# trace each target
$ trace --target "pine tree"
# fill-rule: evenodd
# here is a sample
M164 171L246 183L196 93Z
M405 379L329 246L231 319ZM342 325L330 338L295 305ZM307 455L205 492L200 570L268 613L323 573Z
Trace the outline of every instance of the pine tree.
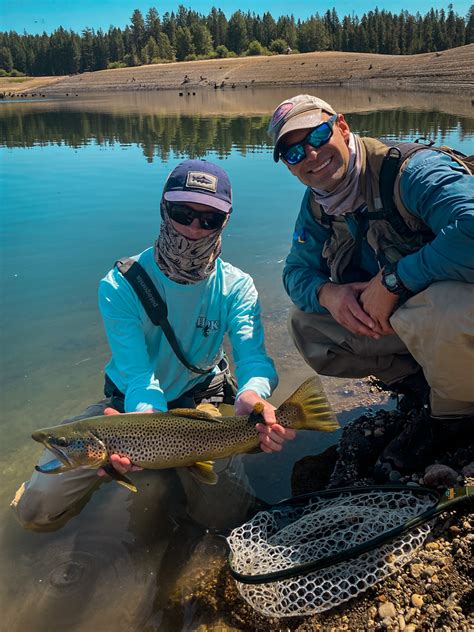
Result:
M109 57L108 44L106 37L100 28L95 35L93 40L94 65L93 70L99 70L106 69L108 65L109 61Z
M296 48L297 42L297 32L294 17L282 16L277 20L277 38L285 40L290 48Z
M13 70L13 59L9 48L4 46L0 48L0 68L4 70L9 73Z
M465 44L469 44L474 43L474 5L471 5L469 12L467 16L467 24L465 34Z
M191 33L190 29L187 27L178 26L176 32L176 59L179 61L183 61L187 56L195 53L195 50Z
M159 52L159 58L166 60L175 60L175 54L167 35L163 31L158 35L157 44Z
M135 9L132 15L131 20L131 28L133 40L135 47L136 52L141 50L145 44L145 38L146 36L144 19L142 14L140 10Z
M156 8L150 8L147 13L145 20L145 36L148 38L153 37L156 43L161 30L161 22Z
M125 53L125 49L123 37L120 29L114 27L110 27L108 34L109 56L109 60L112 62L120 62L123 60Z
M227 19L224 13L219 9L213 7L206 21L212 37L213 42L216 47L220 45L225 44L226 41L228 24Z
M212 37L210 32L206 25L195 22L191 27L191 32L196 54L205 56L209 55L212 49Z
M153 37L150 36L145 46L141 52L141 59L144 64L157 63L160 57L160 51L156 41Z
M239 10L232 15L228 23L227 38L227 48L240 55L248 46L248 37L245 19L241 11Z
M265 12L262 17L262 38L259 40L263 46L269 47L271 41L275 39L277 35L277 27L276 23L274 19L269 12Z
M316 16L312 16L307 20L302 23L298 33L298 50L302 52L308 52L322 50L327 50L330 40L324 22L317 13Z
M177 27L176 20L175 16L173 12L169 13L165 13L163 16L162 27L164 32L167 36L169 40L170 44L173 48L176 48L176 35Z

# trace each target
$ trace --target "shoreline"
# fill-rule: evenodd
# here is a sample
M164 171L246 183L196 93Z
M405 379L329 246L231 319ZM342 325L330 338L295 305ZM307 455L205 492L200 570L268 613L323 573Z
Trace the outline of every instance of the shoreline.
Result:
M0 92L5 98L22 96L83 96L89 93L114 93L118 91L157 91L180 90L184 92L202 90L228 91L237 89L312 86L328 87L341 86L359 89L374 88L398 90L412 90L442 93L462 91L472 95L474 91L474 43L462 47L436 52L405 56L385 55L368 53L324 52L301 53L285 55L231 58L167 63L98 71L59 77L0 78Z

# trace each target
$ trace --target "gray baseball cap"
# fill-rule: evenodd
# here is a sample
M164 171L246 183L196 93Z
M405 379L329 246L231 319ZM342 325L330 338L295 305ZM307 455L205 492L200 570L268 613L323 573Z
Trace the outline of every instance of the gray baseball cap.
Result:
M313 127L316 127L321 121L323 112L333 115L337 113L332 106L320 98L311 95L301 94L284 101L274 110L268 129L268 133L272 138L274 145L273 159L277 163L279 159L279 142L284 135L291 131Z

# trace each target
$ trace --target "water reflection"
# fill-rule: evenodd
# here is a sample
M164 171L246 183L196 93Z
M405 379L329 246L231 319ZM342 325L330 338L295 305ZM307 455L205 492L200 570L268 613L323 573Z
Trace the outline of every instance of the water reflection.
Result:
M172 156L198 158L215 152L220 158L229 156L233 148L242 156L256 152L269 150L270 142L267 133L269 116L233 117L174 115L131 114L70 110L58 112L18 108L14 110L0 108L0 147L27 147L60 144L75 148L94 142L105 146L117 143L123 146L134 144L141 147L149 164L155 159L166 161ZM462 141L474 135L474 119L451 114L431 111L412 111L396 109L386 111L377 111L366 114L348 112L347 117L352 129L363 135L378 137L439 139L444 143L455 129Z
M163 508L171 501L181 502L176 489L158 485L151 473L140 473L140 493L133 495L114 484L104 485L80 514L57 533L34 534L21 531L6 508L16 488L28 476L39 450L29 437L30 431L78 413L89 403L100 398L101 374L108 352L96 305L96 283L119 256L134 254L152 243L158 228L157 192L168 172L182 156L225 158L224 167L231 173L237 208L223 246L224 258L253 274L262 300L269 353L275 358L282 382L273 402L278 405L311 373L297 355L286 333L286 319L289 303L281 286L281 272L303 190L284 168L273 164L266 129L272 106L297 91L293 88L270 93L199 95L193 100L172 95L132 95L79 102L0 103L0 149L4 175L0 174L3 201L2 320L0 331L2 350L2 488L0 492L0 597L4 627L12 632L83 632L95 629L142 632L211 628L212 622L225 621L229 629L250 629L242 619L225 614L226 598L219 578L219 592L192 595L195 574L208 573L210 561L223 555L211 540L191 551L194 534L180 532ZM326 90L317 92L347 115L352 128L360 134L408 138L426 136L450 143L467 153L473 152L474 121L464 101L440 96L432 106L425 96ZM246 470L258 495L272 502L288 494L292 464L303 456L325 450L334 440L334 436L303 432L284 454L247 456ZM377 399L369 393L360 397L361 384L326 379L327 392L338 412L351 410L340 418L344 422ZM212 616L205 617L202 610L212 602Z

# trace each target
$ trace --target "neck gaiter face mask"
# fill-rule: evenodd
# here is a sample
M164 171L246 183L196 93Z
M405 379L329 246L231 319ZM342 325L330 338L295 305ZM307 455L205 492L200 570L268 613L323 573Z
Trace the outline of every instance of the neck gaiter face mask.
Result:
M333 191L326 192L312 188L314 197L328 215L338 216L356 210L366 202L360 190L360 176L362 168L362 151L360 145L360 141L358 136L351 134L349 144L350 160L348 169L344 178Z
M174 228L166 208L166 203L162 199L160 207L162 221L159 234L154 247L154 259L161 270L169 279L182 284L193 284L208 278L215 269L215 263L221 252L221 233L225 225L212 232L208 236L195 240L191 240L180 233Z

